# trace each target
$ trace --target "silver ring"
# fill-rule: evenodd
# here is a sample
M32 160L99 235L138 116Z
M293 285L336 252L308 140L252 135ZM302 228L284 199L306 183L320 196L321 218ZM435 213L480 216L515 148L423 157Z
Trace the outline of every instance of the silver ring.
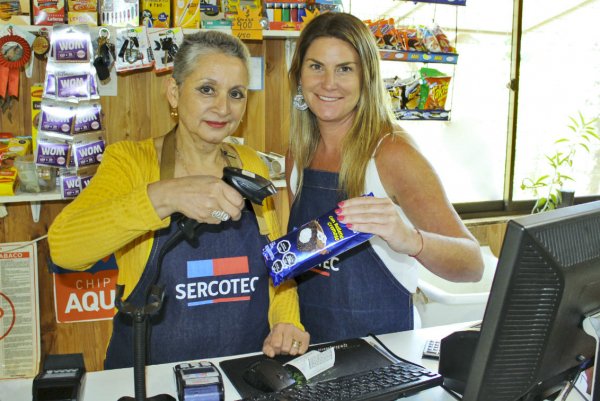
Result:
M230 215L226 212L222 210L217 211L217 210L211 212L211 216L215 218L224 222L230 219Z

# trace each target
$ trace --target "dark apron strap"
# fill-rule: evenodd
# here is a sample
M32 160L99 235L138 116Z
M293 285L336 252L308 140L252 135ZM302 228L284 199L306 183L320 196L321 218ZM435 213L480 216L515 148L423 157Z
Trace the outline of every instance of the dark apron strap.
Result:
M170 132L166 134L164 138L161 152L160 175L160 179L170 179L174 177L175 160L176 150L176 138L175 134L177 127L176 125Z

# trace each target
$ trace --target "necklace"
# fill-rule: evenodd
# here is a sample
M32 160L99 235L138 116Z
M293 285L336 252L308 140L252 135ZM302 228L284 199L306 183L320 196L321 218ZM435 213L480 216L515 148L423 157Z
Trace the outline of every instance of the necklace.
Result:
M176 153L177 157L181 162L182 166L185 171L186 175L190 176L193 175L198 175L198 173L189 168L185 158L178 148L176 148ZM235 156L231 156L222 146L219 150L222 159L226 167L227 166L231 166L231 164L229 158Z

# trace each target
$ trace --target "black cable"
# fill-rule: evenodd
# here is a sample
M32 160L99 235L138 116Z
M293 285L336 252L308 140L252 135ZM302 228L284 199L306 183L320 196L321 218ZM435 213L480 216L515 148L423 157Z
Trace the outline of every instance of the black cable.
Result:
M403 362L418 366L424 369L428 369L423 366L413 362L400 357L390 350L376 335L372 333L368 333L367 335L373 339L387 352L395 358Z
M148 346L150 339L152 325L148 323L149 317L160 313L164 297L164 289L157 285L164 258L169 251L178 243L182 240L185 233L181 230L177 230L162 246L157 257L157 265L153 275L146 289L145 301L146 305L139 307L127 304L122 302L123 287L118 285L117 292L117 309L123 313L132 317L133 321L134 369L134 394L135 398L127 397L121 397L119 401L169 401L175 401L175 398L167 394L160 394L146 399L146 382L145 369L148 356L149 358Z

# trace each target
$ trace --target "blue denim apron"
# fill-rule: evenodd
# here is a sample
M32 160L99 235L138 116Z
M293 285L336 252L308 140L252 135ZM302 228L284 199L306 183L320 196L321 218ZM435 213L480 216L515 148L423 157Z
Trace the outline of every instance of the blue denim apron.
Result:
M370 333L377 334L408 330L413 329L413 308L411 294L393 276L374 251L368 241L321 264L297 278L300 303L301 321L311 336L311 343L317 343L365 336ZM343 200L347 197L338 191L338 173L304 169L302 188L291 209L288 231L305 223L335 208L339 201Z
M218 225L201 224L198 235L199 247L194 249L185 239L165 255L158 283L165 287L165 298L160 314L148 320L149 335L147 364L154 364L231 355L260 351L264 340L269 332L268 321L268 277L261 251L268 239L260 235L254 213L248 204L238 222L229 220ZM132 318L117 312L113 321L114 327L105 362L105 369L133 366ZM127 300L135 305L144 305L146 290L157 268L156 261L160 249L176 228L176 222L172 221L170 226L157 232L150 257L140 280Z

